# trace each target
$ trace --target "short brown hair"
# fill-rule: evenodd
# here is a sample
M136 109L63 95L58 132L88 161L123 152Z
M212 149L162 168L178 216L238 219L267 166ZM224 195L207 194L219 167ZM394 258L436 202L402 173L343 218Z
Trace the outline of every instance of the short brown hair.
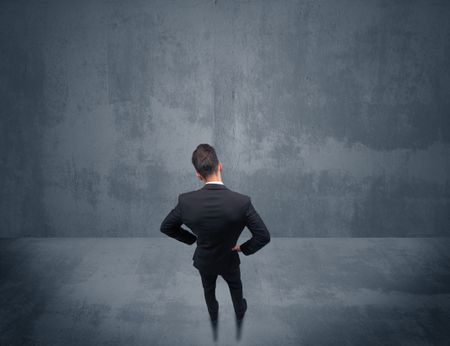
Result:
M205 179L212 174L216 172L218 167L219 161L216 152L214 148L208 144L199 144L192 154L192 163L199 174Z

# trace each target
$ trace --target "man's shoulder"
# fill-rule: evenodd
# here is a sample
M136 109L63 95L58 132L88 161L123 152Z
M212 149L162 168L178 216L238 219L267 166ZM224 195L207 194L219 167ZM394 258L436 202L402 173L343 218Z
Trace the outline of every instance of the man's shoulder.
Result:
M179 198L187 198L192 197L198 194L201 190L202 189L196 189L198 190L193 190L180 193L178 197Z
M244 201L250 200L250 196L247 195L236 191L230 190L229 190L233 196L240 199Z
M192 190L194 191L190 191L184 192L179 194L178 198L180 199L189 198L189 197L194 195L198 190Z
M250 196L247 195L227 188L225 191L226 191L226 195L233 198L234 199L240 200L244 202L246 202L250 201ZM179 198L181 199L190 198L198 196L200 196L204 190L200 189L196 189L198 190L194 190L185 192L179 194Z

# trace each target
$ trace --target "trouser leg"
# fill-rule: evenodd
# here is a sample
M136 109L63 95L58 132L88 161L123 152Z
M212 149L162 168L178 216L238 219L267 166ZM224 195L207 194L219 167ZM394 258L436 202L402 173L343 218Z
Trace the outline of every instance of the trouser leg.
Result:
M238 314L244 310L243 293L241 278L240 273L240 266L237 269L229 273L222 273L221 275L227 283L229 287L230 292L234 308L236 314Z
M218 309L218 302L215 295L216 282L218 275L216 274L212 274L200 272L201 277L202 281L202 285L204 290L204 295L207 306L209 312L212 316L217 313Z

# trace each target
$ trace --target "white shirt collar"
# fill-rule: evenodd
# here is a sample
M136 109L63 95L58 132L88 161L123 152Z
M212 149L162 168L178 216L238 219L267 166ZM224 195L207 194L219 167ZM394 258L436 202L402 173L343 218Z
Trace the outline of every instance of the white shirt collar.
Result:
M224 185L223 182L219 181L211 181L204 183L207 184L211 184L211 183Z

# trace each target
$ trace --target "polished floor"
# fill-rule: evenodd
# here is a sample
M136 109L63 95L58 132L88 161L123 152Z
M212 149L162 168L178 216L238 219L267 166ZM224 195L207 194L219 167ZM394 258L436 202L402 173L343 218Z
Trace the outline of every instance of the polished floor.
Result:
M248 310L242 325L236 324L227 285L221 277L217 282L217 296L220 306L218 326L214 328L209 322L200 278L190 259L195 248L168 238L21 238L0 240L0 345L266 345L450 345L450 238L433 239L275 238L257 254L247 257L240 254L244 295L248 302Z

